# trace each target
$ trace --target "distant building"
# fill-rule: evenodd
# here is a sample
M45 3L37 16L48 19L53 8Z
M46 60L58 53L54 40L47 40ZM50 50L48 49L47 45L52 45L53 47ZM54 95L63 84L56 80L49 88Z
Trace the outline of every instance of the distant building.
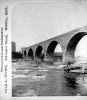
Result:
M12 59L18 59L22 58L22 55L20 51L18 52L16 52L16 42L13 42L12 40Z
M13 42L12 40L12 52L16 52L16 42Z

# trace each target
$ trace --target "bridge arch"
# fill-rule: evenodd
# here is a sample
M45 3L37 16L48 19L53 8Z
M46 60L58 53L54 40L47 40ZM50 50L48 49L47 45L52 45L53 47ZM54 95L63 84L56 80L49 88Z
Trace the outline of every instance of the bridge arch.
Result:
M43 48L40 44L36 49L35 55L36 57L41 58L42 56L42 59L44 55L43 52L44 54Z
M58 44L60 45L60 47L62 46L56 41L51 41L47 48L47 54L53 54L55 49ZM63 48L61 48L61 49L62 49Z
M74 55L76 47L80 40L86 35L87 35L87 33L85 32L80 32L76 34L69 40L69 41L67 45L65 55L66 59L64 60L69 61L73 62L75 57Z
M33 54L33 50L30 48L28 51L28 57L32 58L32 60L34 55Z
M26 57L26 49L24 52L24 57Z
M46 54L49 58L49 56L53 58L54 62L55 60L59 61L62 60L62 52L62 48L58 41L53 40L53 41L50 42L47 48L47 50ZM55 53L55 50L58 45L58 49L60 49L61 49L61 52L57 51ZM60 47L61 48L59 48L59 47Z

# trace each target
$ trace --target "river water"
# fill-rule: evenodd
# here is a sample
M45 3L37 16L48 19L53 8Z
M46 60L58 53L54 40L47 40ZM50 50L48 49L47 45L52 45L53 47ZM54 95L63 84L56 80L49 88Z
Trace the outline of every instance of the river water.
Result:
M27 62L16 62L12 63L12 96L15 97L19 97L36 96L76 96L80 95L83 96L87 96L87 74L72 73L68 73L68 72L63 70L62 65L63 64L56 63L58 64L51 63L47 63L41 62L43 63L38 63L26 61Z

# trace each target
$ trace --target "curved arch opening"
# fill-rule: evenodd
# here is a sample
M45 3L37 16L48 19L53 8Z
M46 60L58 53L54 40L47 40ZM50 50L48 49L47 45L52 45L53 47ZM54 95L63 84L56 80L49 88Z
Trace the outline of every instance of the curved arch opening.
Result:
M70 61L71 62L75 62L75 51L78 44L82 38L86 35L87 35L87 33L83 32L82 32L75 34L70 40L67 46L66 51L66 60Z
M36 49L35 56L42 59L44 58L44 52L43 47L39 45Z
M53 54L56 46L57 46L58 42L56 41L52 41L49 45L47 49L47 54Z
M49 55L52 59L53 57L53 61L62 61L62 49L60 44L56 41L52 41L49 45L47 49L47 55Z
M26 49L24 52L24 56L26 56Z
M87 60L87 35L83 37L79 42L76 47L75 53L74 54L76 63L77 62L86 62Z
M33 60L33 50L30 48L28 52L28 57L32 58Z

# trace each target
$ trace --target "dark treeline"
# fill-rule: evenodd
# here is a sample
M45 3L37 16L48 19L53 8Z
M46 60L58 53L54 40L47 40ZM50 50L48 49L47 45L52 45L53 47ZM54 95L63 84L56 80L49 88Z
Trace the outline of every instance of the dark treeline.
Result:
M20 59L21 58L22 60L22 54L19 52L12 52L12 59Z

